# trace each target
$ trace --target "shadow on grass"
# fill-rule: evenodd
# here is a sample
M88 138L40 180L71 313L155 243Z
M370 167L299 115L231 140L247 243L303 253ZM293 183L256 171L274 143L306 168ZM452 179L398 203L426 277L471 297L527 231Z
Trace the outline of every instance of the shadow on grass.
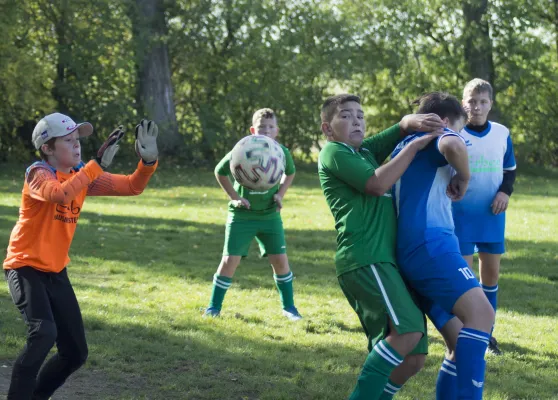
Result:
M159 310L158 316L165 324L149 324L133 323L117 318L138 312L124 305L116 309L112 309L108 317L121 322L113 323L91 314L92 310L87 308L87 299L81 301L87 310L84 315L90 353L87 366L80 371L82 379L69 380L60 394L71 400L72 394L79 393L82 399L164 398L169 399L337 399L345 397L356 379L355 372L364 360L366 352L345 347L320 344L306 346L283 340L283 332L274 330L255 338L227 329L228 318L211 320L188 316L183 319ZM549 381L537 376L531 369L522 367L526 362L551 371L554 367L551 357L546 363L537 358L536 350L505 343L506 360L501 366L496 358L488 360L487 395L504 395L511 380L521 382L526 390L536 390L537 385L545 385L550 392L558 392L558 382ZM0 330L2 336L23 338L25 330L22 322L17 320L17 312L9 299L0 291L0 304L8 321ZM443 357L429 356L425 368L413 381L427 387L428 399L434 394L434 378ZM13 360L20 347L11 340L2 346L1 360ZM100 382L86 378L90 375L99 378L99 373L94 371L103 371L105 391L98 389ZM267 324L262 320L256 321L235 317L243 320L248 331L253 324ZM433 343L442 345L440 338L432 338ZM320 332L306 332L306 334L323 334Z
M265 334L255 339L226 330L226 321L203 320L199 317L173 324L147 326L131 322L112 324L103 319L85 314L85 324L90 351L87 369L100 369L113 379L121 375L125 381L132 374L135 378L135 387L120 387L121 393L97 393L98 398L130 398L126 396L143 396L132 398L175 399L254 399L263 398L290 399L337 399L343 397L356 379L354 369L359 367L366 355L364 351L324 345L302 346L282 341L280 336ZM25 337L22 321L16 321L0 328L1 333L13 337ZM12 346L2 358L11 360L20 349ZM15 321L16 311L12 304L11 316ZM127 314L124 307L113 312ZM87 400L87 388L80 388ZM0 304L7 305L3 295ZM165 315L163 319L173 319L171 315ZM71 378L66 386L73 386Z
M185 220L156 218L103 215L83 211L80 217L80 225L76 233L71 252L74 262L89 263L116 261L132 264L138 268L147 269L150 273L167 275L197 282L206 282L208 286L220 260L224 237L224 225L194 222ZM556 244L549 242L508 241L508 247L515 255L503 259L499 298L500 306L520 313L553 316L558 315L558 260L556 256ZM336 234L332 231L306 230L288 230L286 234L290 262L297 279L295 285L310 294L321 294L326 290L337 294L338 290L333 259ZM267 260L258 256L257 246L253 243L249 257L243 260L235 277L235 290L247 290L260 287L273 288L272 272ZM0 237L7 244L10 231L17 216L17 207L0 206Z

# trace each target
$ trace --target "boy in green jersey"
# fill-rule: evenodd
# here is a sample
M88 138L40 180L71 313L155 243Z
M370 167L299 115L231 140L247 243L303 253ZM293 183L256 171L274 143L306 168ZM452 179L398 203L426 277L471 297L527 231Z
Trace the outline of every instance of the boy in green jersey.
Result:
M255 237L259 245L262 256L267 256L274 272L274 279L281 298L284 316L293 321L302 319L294 304L293 285L293 274L290 269L286 252L286 245L282 221L280 213L283 197L294 179L295 173L295 167L291 154L287 148L281 145L284 152L286 161L285 172L281 183L266 191L254 191L242 186L234 180L234 187L229 179L231 152L226 155L215 168L215 175L217 180L230 199L228 217L226 225L225 241L222 260L213 279L213 289L209 305L205 311L204 315L214 317L219 316L226 291L231 285L233 275L243 256L247 256L250 244ZM279 131L274 111L266 107L255 112L250 130L251 134L264 135L275 140Z
M328 98L323 105L321 115L322 123L321 128L328 141L320 152L318 166L320 182L327 203L334 217L337 234L336 271L341 288L360 320L369 341L369 353L350 399L355 400L391 399L406 381L422 368L427 350L427 339L424 315L415 304L396 266L395 245L397 221L389 190L407 168L417 152L423 148L436 137L444 126L440 118L433 114L405 116L399 123L377 135L364 139L365 129L364 113L358 96L344 94ZM413 131L436 132L413 141L414 145L384 165L381 165L402 138Z

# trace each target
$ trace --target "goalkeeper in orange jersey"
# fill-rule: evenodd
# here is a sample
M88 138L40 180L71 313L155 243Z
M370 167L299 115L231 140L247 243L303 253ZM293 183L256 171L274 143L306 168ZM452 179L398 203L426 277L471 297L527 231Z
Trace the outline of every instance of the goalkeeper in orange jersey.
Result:
M69 250L86 196L129 196L141 194L157 167L158 154L157 143L158 127L153 121L142 120L136 128L136 150L141 159L132 175L118 175L105 172L112 162L124 133L122 127L115 129L98 151L95 159L85 163L81 161L80 138L93 134L93 126L87 122L76 124L70 117L55 112L42 118L33 131L32 140L42 159L27 168L24 180L19 218L11 234L6 258L3 265L11 296L27 326L27 342L14 364L7 400L49 399L70 375L84 364L88 355L88 351L81 312L67 272ZM58 351L45 363L45 359L55 343Z

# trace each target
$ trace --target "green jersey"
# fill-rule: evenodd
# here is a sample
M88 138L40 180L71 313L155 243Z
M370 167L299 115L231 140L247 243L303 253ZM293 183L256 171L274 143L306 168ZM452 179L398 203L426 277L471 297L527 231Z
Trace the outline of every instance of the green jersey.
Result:
M336 268L338 276L346 272L368 265L381 262L396 263L396 232L397 222L390 192L380 196L372 196L365 193L366 182L373 176L376 170L392 151L400 139L400 128L398 124L381 133L364 140L360 149L355 151L350 145L338 142L328 142L320 152L318 163L319 178L326 201L334 217L337 236Z
M276 209L277 207L273 197L278 191L280 183L270 189L265 191L257 191L243 187L233 178L234 190L242 197L249 201L250 205L250 210L243 207L233 207L232 200L229 204L229 220L248 219L272 219L280 216ZM231 151L218 163L215 169L215 173L224 176L232 176L230 169ZM285 175L291 175L295 173L295 166L291 155L288 149L284 146L280 145L284 152L286 161L285 170Z

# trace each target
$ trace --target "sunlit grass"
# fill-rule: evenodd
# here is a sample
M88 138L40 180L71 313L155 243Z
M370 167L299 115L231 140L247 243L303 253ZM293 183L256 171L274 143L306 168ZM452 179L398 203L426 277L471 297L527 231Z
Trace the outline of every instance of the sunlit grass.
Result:
M69 272L82 308L90 349L89 363L68 382L65 393L82 378L93 377L75 398L86 399L343 399L349 395L366 354L366 341L357 318L338 288L333 261L335 238L332 218L323 199L315 173L299 173L287 196L283 217L286 230L289 257L295 276L295 301L305 320L294 324L284 320L268 262L259 258L254 245L248 258L242 262L226 298L221 319L202 319L200 309L206 306L211 290L211 280L221 256L227 200L215 181L212 172L162 166L143 195L133 198L87 198L72 247ZM508 252L503 259L496 333L504 353L503 357L489 357L485 399L558 399L558 374L555 361L558 357L558 256L558 180L520 176L508 213ZM10 365L24 343L25 327L9 297L6 285L0 285L0 364ZM23 167L10 166L0 180L0 243L7 244L20 201ZM400 392L399 399L433 399L435 379L444 351L440 336L429 326L432 339L426 368Z

